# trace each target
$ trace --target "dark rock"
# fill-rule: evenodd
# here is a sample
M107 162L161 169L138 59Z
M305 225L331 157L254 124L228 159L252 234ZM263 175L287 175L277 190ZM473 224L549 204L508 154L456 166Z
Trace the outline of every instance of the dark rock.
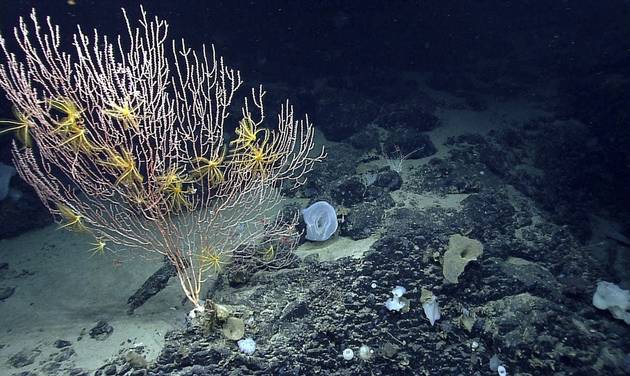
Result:
M386 189L387 192L395 191L401 188L403 182L401 177L399 173L390 169L382 172L379 172L373 185L379 187Z
M195 364L191 367L189 371L191 375L200 376L211 376L214 374L213 371L209 370L205 367L204 366Z
M451 158L447 160L440 158L433 158L425 165L421 166L418 170L414 172L414 178L409 180L408 188L414 192L420 193L429 192L441 194L455 194L476 193L481 190L482 184L479 172L483 170L483 166L478 166L456 161Z
M358 176L350 176L352 177L343 178L333 183L330 194L336 204L348 207L363 201L366 190L365 186Z
M352 207L349 211L340 227L340 233L341 235L350 237L355 240L363 239L368 237L374 233L380 227L384 217L385 207L376 202L369 202L365 203L361 203Z
M229 269L226 276L230 286L235 288L240 287L248 283L252 276L252 272L247 270L237 269Z
M54 356L54 361L57 362L62 362L66 361L76 354L76 352L71 348L63 348L59 353Z
M41 202L33 189L29 186L16 175L11 182L12 188L19 190L22 194L20 200L15 200L7 199L0 202L0 238L6 238L18 235L18 234L48 225L53 222L53 218Z
M134 310L143 305L146 301L166 287L170 278L176 276L176 269L165 257L162 267L152 274L134 294L128 298L127 304L129 305L127 313L129 314L133 314Z
M51 356L51 360L47 362L45 362L40 370L45 374L47 375L51 375L56 374L60 372L63 366L61 362L54 361L52 354Z
M418 131L424 132L432 130L440 126L440 120L434 115L417 106L398 106L398 108L391 108L377 119L378 123L385 128L392 129L414 129Z
M106 365L106 366L100 369L101 374L107 376L116 375L117 371L117 367L114 365Z
M36 358L41 354L41 350L35 349L30 350L25 349L13 355L9 358L8 363L12 366L16 368L20 368L34 363Z
M560 285L557 281L552 273L536 263L514 258L508 258L508 260L502 263L500 267L502 272L506 275L516 280L529 292L541 296L552 296L557 295L560 289Z
M308 178L306 182L299 190L303 196L312 199L329 196L328 192L330 188L331 182L340 180L354 173L357 164L360 157L360 152L348 145L344 144L338 144L326 149L327 156L324 161L315 165L313 171L308 174Z
M69 376L88 376L89 374L88 372L80 368L72 368L68 373Z
M192 363L195 364L203 365L208 363L212 358L212 354L210 350L198 350L200 351L195 351L191 356Z
M7 287L3 288L0 288L0 301L7 299L13 295L15 291L15 288L13 287Z
M384 153L390 158L419 159L427 157L434 154L438 151L428 135L421 132L415 129L406 129L402 128L391 132L385 140L384 143Z
M588 353L586 345L592 340L591 335L579 330L574 330L576 323L571 321L569 312L560 305L549 300L526 293L523 293L488 302L480 310L484 312L482 332L497 347L512 349L517 354L519 359L528 360L537 353L547 353L547 358L540 358L540 362L537 366L541 373L553 373L559 363L567 356L584 356ZM571 348L558 349L557 344L560 339Z
M59 349L71 346L73 344L69 341L59 339L54 342L54 347L59 348Z
M309 312L308 307L308 303L302 300L298 301L296 300L288 304L282 311L280 317L280 321L291 321L298 318L305 316Z
M376 150L380 147L378 135L378 130L373 127L368 125L352 135L345 141L357 149L367 151L372 150Z
M562 291L564 295L577 299L579 299L583 296L587 295L590 288L590 286L587 281L583 278L579 276L566 276L561 279L562 287Z
M122 365L118 371L118 375L126 375L132 371L133 370L132 366L128 363L126 363Z
M89 334L91 338L101 341L106 339L114 332L114 328L105 321L103 320L97 322L96 326L89 330Z
M362 201L357 204L374 201L376 200L383 197L388 196L388 193L386 189L377 186L373 184L366 187L365 186L364 192L364 196Z
M505 233L513 223L513 218L515 210L506 194L495 191L489 191L478 194L473 194L462 201L463 209L462 211L467 218L468 223L472 230L470 237L475 238L483 242L499 233Z

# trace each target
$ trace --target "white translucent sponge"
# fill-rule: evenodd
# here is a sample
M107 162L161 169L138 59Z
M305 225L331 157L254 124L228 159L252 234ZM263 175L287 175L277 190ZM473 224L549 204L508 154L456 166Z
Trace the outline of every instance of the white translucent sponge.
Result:
M596 308L604 310L609 310L613 316L618 319L623 320L626 324L630 324L630 291L621 289L620 287L615 284L606 281L602 281L597 283L597 288L593 296L592 303Z

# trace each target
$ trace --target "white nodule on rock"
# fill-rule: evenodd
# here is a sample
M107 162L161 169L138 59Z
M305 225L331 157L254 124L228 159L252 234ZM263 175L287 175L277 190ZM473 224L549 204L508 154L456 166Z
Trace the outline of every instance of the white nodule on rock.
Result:
M505 376L507 375L507 371L505 367L501 365L502 366L498 366L497 371L498 375L501 376Z
M256 344L254 340L250 337L251 338L242 339L237 342L238 348L239 346L239 351L248 355L252 355L255 352L256 348Z
M374 351L368 346L366 345L362 345L359 349L359 357L363 360L369 360L372 356Z
M399 298L395 297L393 298L389 298L385 303L386 308L391 311L399 311L406 306L405 305Z
M348 349L343 350L342 355L344 359L348 361L353 359L354 355L354 353L352 349L346 348Z
M399 298L403 296L406 292L406 290L404 287L400 286L396 286L392 291L393 296Z

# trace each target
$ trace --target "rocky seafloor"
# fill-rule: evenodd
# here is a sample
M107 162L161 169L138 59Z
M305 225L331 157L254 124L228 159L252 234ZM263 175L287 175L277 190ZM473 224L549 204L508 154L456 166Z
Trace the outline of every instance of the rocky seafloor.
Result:
M426 98L369 114L372 102L356 100L350 110L378 120L385 135L381 140L384 153L398 149L403 155L422 149L410 159L429 157L425 163L408 166L403 174L386 167L359 172L357 166L377 159L362 152L373 148L364 128L349 129L328 151L328 159L318 166L298 195L311 201L327 200L344 212L339 234L353 239L378 238L363 256L320 262L316 254L297 260L291 267L276 271L260 271L237 283L227 274L216 283L209 298L231 308L245 323L245 336L256 340L256 351L251 355L242 354L234 341L226 339L219 328L208 333L191 326L169 332L159 358L149 364L142 356L142 347L122 353L94 374L98 375L494 375L498 363L514 375L621 375L630 373L630 330L628 326L590 303L597 281L620 279L616 271L593 255L588 217L596 201L579 182L596 178L597 159L583 157L589 138L561 117L540 117L523 124L510 125L485 135L464 134L448 139L449 151L437 157L430 139L421 135L440 126L438 119L430 115L434 105ZM444 254L454 233L483 243L483 255L467 265L456 283L446 283L443 273ZM433 326L424 315L420 298L422 289L430 290L439 302L441 317ZM408 312L389 311L384 304L395 286L405 286ZM416 201L427 195L439 198L458 196L457 206L423 206ZM461 105L476 112L486 109L483 100L467 94ZM327 126L335 129L334 119L345 121L344 112L333 108ZM357 356L360 346L371 348L369 360ZM341 356L345 349L353 349L355 356L350 361ZM50 359L51 370L65 359ZM80 375L88 373L76 368L67 374ZM71 351L71 345L60 348L60 353ZM400 193L408 193L407 200L400 200ZM411 121L418 123L413 128L404 125Z

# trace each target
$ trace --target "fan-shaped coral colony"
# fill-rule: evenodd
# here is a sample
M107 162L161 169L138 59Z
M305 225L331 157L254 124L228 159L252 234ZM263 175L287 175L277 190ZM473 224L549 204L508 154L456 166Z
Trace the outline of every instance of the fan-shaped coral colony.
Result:
M12 150L15 165L21 177L33 187L42 201L61 223L60 227L90 233L94 238L92 252L118 251L122 248L156 253L165 257L175 267L182 289L197 311L204 311L200 290L208 276L230 268L253 269L282 266L289 261L298 235L295 229L296 217L277 216L281 187L299 187L315 163L324 157L323 151L314 153L313 128L308 119L297 120L288 101L282 106L274 126L268 125L263 104L264 91L260 86L244 99L239 121L233 122L228 110L243 82L238 71L228 68L212 48L202 47L199 51L167 39L168 23L157 18L150 19L142 8L141 17L136 26L123 11L127 34L113 38L101 35L96 31L90 36L79 27L73 36L73 45L68 49L63 45L59 27L48 18L42 24L34 10L29 20L21 19L14 32L20 54L11 52L4 38L0 39L5 61L0 67L0 85L13 105L15 119L2 121L2 134L12 132L15 136ZM227 137L227 127L235 127L234 137Z

